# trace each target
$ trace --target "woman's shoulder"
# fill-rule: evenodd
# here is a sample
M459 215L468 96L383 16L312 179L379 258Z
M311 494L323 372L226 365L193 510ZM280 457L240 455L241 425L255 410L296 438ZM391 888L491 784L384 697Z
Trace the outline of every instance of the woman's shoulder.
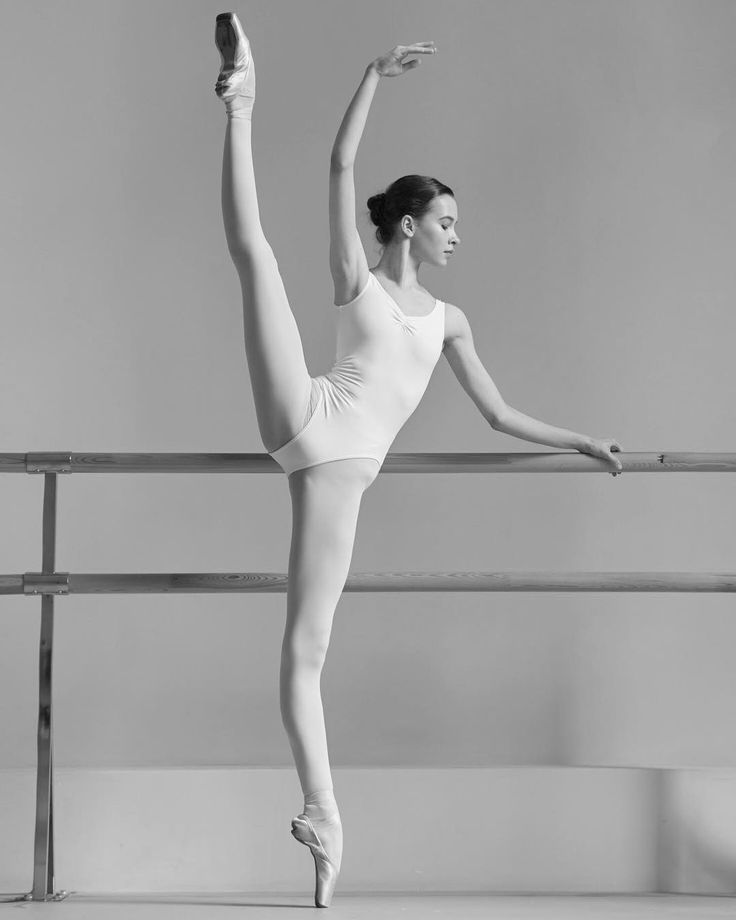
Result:
M445 344L453 339L464 338L470 334L470 326L464 311L457 306L449 302L445 302L445 325L444 340Z

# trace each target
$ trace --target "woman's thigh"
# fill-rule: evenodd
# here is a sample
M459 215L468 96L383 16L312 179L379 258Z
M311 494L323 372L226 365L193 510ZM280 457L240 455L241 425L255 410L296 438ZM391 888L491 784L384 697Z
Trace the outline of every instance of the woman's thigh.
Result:
M285 443L301 430L311 390L311 379L306 365L300 333L284 288L277 261L269 245L265 241L263 245L233 256L240 280L242 293L245 347L259 429L266 450L271 451Z
M285 644L296 654L314 654L317 664L325 652L329 641L334 613L349 573L361 500L366 489L377 473L377 462L368 460L352 459L334 461L292 473L288 480L292 502L292 535L289 561Z

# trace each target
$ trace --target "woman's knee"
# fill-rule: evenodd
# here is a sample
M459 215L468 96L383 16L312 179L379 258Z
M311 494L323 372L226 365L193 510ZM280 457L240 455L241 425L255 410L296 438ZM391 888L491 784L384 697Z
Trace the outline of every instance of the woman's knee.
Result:
M281 661L282 669L292 673L321 671L325 662L330 640L328 635L301 635L294 633L285 637L282 647Z
M247 238L241 237L228 239L228 248L230 256L242 280L252 278L255 273L266 265L278 269L278 263L274 251L264 235L255 235Z

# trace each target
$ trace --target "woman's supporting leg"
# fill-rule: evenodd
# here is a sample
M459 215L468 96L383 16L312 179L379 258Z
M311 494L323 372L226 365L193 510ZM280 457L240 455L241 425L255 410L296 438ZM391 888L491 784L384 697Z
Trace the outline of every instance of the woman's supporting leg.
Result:
M228 248L240 278L243 300L245 346L260 434L267 451L275 450L302 429L311 392L311 379L305 361L301 337L284 288L277 261L261 227L256 188L251 143L252 119L228 116L224 146L222 176L222 209Z
M320 686L321 675L330 639L334 613L348 575L362 495L377 474L375 461L362 459L344 459L293 472L288 479L292 502L292 534L288 573L287 614L281 654L280 699L282 719L289 739L304 797L304 813L310 818L330 861L339 873L343 844L342 824L333 788ZM317 892L321 888L318 869Z
M332 782L320 686L321 675L330 639L334 613L349 572L361 499L366 486L366 463L369 469L374 461L340 460L297 471L289 477L292 506L292 532L288 571L287 614L282 646L280 681L280 699L282 719L287 733L304 795L332 788Z

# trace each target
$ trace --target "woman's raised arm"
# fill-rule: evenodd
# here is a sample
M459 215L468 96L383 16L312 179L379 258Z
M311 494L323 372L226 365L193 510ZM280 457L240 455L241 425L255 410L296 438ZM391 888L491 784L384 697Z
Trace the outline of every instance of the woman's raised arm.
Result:
M331 164L343 167L354 164L358 148L378 81L381 76L397 76L418 66L420 59L405 61L406 57L412 54L432 54L436 50L434 42L422 42L409 45L398 45L369 64L360 85L349 105L336 136L331 155Z
M329 211L330 229L330 267L335 288L335 304L341 304L354 298L368 281L368 265L356 224L354 176L354 163L376 87L381 76L397 76L417 66L420 60L404 61L410 54L435 53L434 42L423 42L405 46L400 45L376 59L366 68L363 78L346 111L333 145L330 163Z

